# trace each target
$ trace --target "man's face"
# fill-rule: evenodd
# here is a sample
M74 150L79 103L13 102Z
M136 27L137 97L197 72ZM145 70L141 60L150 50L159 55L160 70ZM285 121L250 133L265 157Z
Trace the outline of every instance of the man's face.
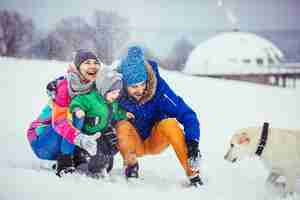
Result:
M145 82L138 84L130 86L127 87L127 89L129 96L133 97L134 98L138 101L141 99L144 94L146 87L146 80Z

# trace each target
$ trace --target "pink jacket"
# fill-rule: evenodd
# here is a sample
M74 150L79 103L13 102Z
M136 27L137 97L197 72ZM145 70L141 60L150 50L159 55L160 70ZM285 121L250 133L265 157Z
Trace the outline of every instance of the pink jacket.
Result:
M66 79L64 79L58 84L56 93L55 98L52 104L52 125L55 131L70 142L70 143L74 143L74 140L78 133L78 130L73 126L71 121L68 117L68 109L71 99L68 93L68 83Z
M74 138L78 135L79 131L72 124L70 116L68 109L71 99L69 95L68 88L68 82L66 78L59 80L56 89L55 96L52 102L44 108L42 112L37 119L32 122L28 131L27 136L30 142L34 140L38 135L43 134L43 132L47 126L52 125L53 129L64 138L71 143L74 144Z

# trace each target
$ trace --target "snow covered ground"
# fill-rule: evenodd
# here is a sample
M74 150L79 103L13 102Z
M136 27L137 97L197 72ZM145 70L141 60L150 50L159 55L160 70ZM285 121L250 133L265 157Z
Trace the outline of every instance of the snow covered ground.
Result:
M60 179L51 172L40 168L50 166L50 162L40 161L33 155L26 138L25 133L30 123L37 115L47 100L45 88L47 82L56 76L62 74L67 64L54 61L40 61L18 60L7 58L0 58L0 90L1 94L0 107L0 200L46 200L69 199L76 200L91 199L141 199L145 200L150 199L194 200L198 199L213 200L249 200L272 199L272 195L264 190L264 181L268 173L257 158L251 158L236 164L227 163L223 158L228 145L229 138L236 129L251 126L261 126L264 121L268 121L272 127L289 128L300 128L300 83L297 89L284 89L247 83L186 76L175 72L168 72L161 70L162 75L175 91L185 99L197 112L201 123L201 135L200 148L204 157L202 165L205 184L201 189L182 188L182 184L186 181L183 171L170 148L158 156L146 157L140 160L142 181L135 183L127 183L121 175L122 167L122 161L119 154L110 180L96 180L80 176L68 177Z

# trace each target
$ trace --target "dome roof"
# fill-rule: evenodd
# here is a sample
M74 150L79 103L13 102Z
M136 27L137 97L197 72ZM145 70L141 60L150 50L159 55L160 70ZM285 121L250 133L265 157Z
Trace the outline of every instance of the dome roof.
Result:
M279 64L283 58L283 53L273 44L269 41L252 33L238 32L227 32L218 35L202 43L192 51L187 61L184 72L192 74L201 74L224 73L240 73L242 71L262 69L266 66Z

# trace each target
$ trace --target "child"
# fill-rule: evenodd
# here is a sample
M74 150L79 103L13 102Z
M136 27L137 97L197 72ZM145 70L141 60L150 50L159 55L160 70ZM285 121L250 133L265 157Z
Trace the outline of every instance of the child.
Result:
M75 96L70 103L70 110L78 124L82 124L78 128L82 130L83 133L90 135L101 133L100 137L97 141L97 152L95 156L92 156L88 163L88 173L94 175L102 174L104 168L108 172L112 169L113 157L118 151L117 146L117 138L112 125L117 121L118 121L133 117L131 114L120 108L116 100L119 96L121 90L123 86L122 83L122 77L119 73L104 68L98 75L96 81L96 86L97 90L93 90L87 94ZM82 123L78 123L79 120Z

